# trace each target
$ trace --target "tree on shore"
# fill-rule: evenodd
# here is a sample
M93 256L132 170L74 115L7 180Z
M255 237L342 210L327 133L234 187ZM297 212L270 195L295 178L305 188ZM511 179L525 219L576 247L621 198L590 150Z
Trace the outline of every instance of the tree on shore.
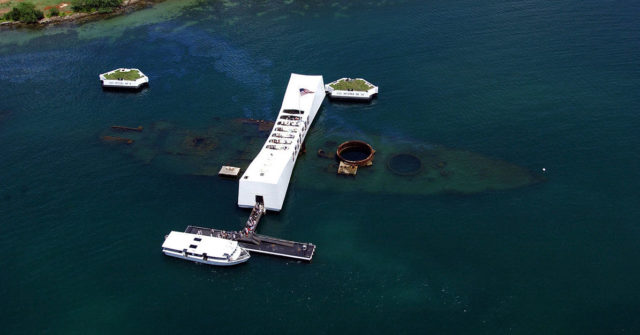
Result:
M95 11L106 12L110 12L114 9L118 7L122 4L122 0L72 0L72 9L77 12L91 12Z
M60 12L58 8L54 6L54 7L51 8L49 13L51 17L55 16L59 16L60 14Z
M25 23L35 23L44 17L43 12L35 8L34 4L27 2L23 2L14 7L13 7L11 11L5 14L4 18L8 20L19 21Z

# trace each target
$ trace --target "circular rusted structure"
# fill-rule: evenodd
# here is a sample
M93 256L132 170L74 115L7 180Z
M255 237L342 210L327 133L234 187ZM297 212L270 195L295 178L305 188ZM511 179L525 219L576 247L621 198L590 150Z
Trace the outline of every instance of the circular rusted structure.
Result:
M337 150L337 155L338 159L348 164L356 166L365 166L370 165L374 157L375 151L369 144L363 141L353 140L342 143Z
M408 153L400 153L394 155L388 159L387 164L387 168L392 172L397 175L404 176L411 176L416 175L423 171L423 165L419 157L415 155Z

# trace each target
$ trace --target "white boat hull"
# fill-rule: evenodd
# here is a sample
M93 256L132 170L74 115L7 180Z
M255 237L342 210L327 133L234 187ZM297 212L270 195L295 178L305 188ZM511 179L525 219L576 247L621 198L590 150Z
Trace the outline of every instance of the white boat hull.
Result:
M166 236L162 247L162 251L165 255L190 261L206 264L220 266L230 266L245 262L251 257L247 250L239 246L238 242L217 237L183 232L172 231Z
M249 260L250 257L247 251L247 257L241 257L237 260L231 261L214 260L210 259L205 260L201 257L191 256L190 255L184 256L183 254L170 251L166 250L163 250L163 253L168 256L204 264L218 266L230 266L240 264L245 262Z

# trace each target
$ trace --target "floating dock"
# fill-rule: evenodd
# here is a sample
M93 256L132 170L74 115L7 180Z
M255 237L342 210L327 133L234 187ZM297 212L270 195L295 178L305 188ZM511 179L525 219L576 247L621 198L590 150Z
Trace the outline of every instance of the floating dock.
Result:
M237 241L240 246L250 252L253 252L301 260L307 261L311 261L316 249L315 245L311 243L304 243L285 240L258 234L253 234L245 235L240 232L230 232L216 229L193 226L188 226L185 231L187 233L217 237Z
M256 229L261 218L266 212L264 204L260 203L256 203L253 208L244 228L240 231L226 231L212 228L208 228L193 226L188 226L185 231L187 233L207 236L211 236L238 242L239 246L251 252L259 253L307 261L311 261L317 247L311 243L305 243L285 240L255 233Z
M218 174L220 176L225 177L238 178L241 169L238 167L226 166L222 166Z

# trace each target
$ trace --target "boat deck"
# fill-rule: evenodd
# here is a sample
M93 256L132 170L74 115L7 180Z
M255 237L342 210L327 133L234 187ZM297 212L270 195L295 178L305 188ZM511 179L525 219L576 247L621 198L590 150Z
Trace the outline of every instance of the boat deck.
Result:
M277 256L309 261L311 260L315 252L316 246L310 243L305 243L285 240L272 237L253 233L246 234L242 232L233 231L229 232L212 228L208 228L193 226L188 226L185 231L187 233L211 236L238 241L240 246L251 252L267 254Z

